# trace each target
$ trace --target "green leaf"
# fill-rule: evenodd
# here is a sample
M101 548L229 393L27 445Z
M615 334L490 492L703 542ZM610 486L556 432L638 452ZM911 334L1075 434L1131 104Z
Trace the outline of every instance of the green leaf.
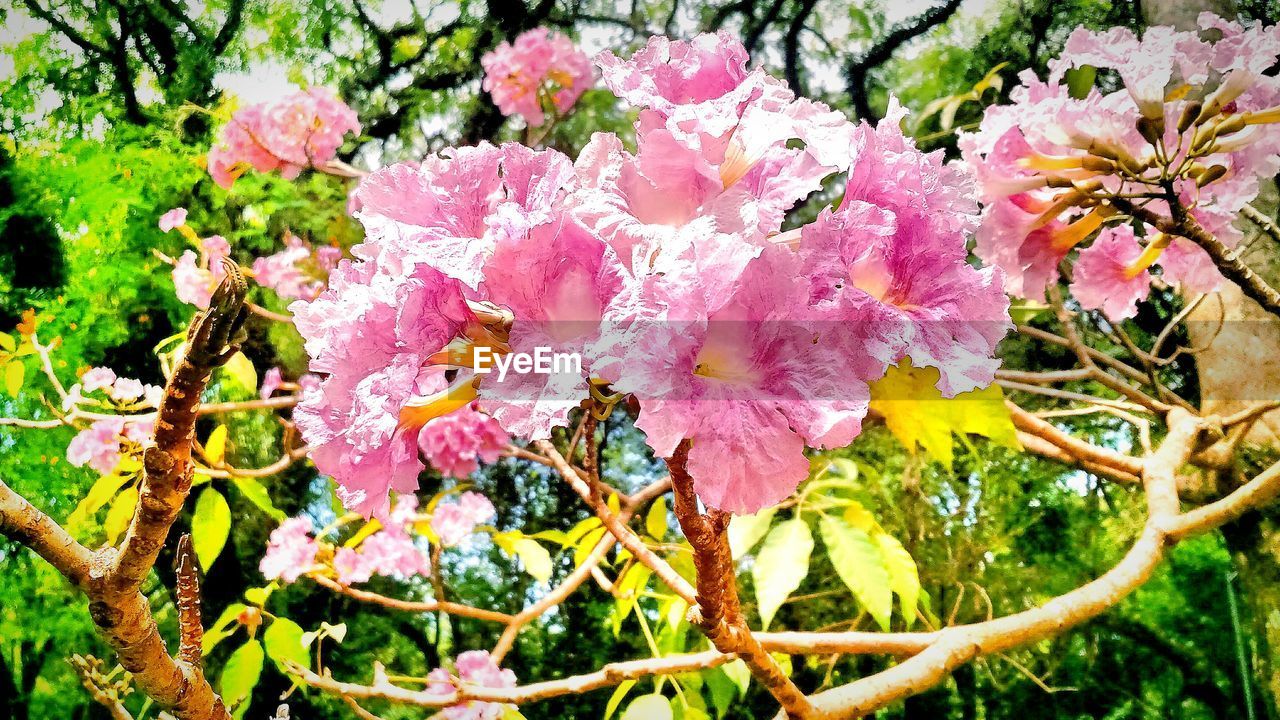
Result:
M706 684L709 690L717 718L723 717L732 706L738 692L735 682L720 668L716 668L706 673Z
M241 352L236 352L221 368L222 377L229 378L247 390L257 390L257 373L251 361Z
M740 696L745 696L750 684L752 676L749 669L743 660L739 659L723 665L722 669L727 677L738 687Z
M255 478L233 478L232 482L242 495L271 518L277 521L284 521L288 516L275 506L265 486Z
M767 630L776 612L790 594L796 590L808 573L810 556L815 545L808 525L800 519L791 519L777 525L768 533L757 555L752 571L758 608L762 621L762 627Z
M838 574L860 603L884 630L888 631L892 605L892 595L889 572L882 557L879 547L866 532L832 516L823 516L820 521L820 531L832 563Z
M290 661L304 667L310 667L310 654L302 642L304 631L298 624L287 618L277 616L267 628L263 636L263 641L267 655L279 665L283 671L285 661Z
M22 362L15 360L8 363L5 368L4 375L5 388L9 395L16 398L20 392L25 378L25 367Z
M668 700L663 695L655 693L638 697L628 707L621 720L673 720L674 716Z
M660 496L652 503L646 516L646 532L654 539L660 541L664 539L668 528L667 519L667 512L665 496Z
M610 720L620 704L631 690L637 684L637 680L625 680L616 687L607 704L603 720Z
M104 528L108 545L114 545L125 531L133 516L139 495L136 487L129 487L117 495L113 501L104 522Z
M230 532L231 514L226 499L215 488L209 487L202 491L197 501L192 519L192 542L200 565L206 572L222 551Z
M1070 97L1077 99L1084 99L1094 85L1097 71L1096 67L1089 65L1084 65L1079 67L1071 68L1066 72L1065 77Z
M753 515L736 516L731 519L728 531L728 536L732 557L736 559L740 558L751 550L765 535L768 531L776 512L776 507L769 507Z
M16 343L12 335L4 332L0 332L0 348L8 352L14 352L16 348Z
M227 706L232 707L247 699L258 682L263 667L264 651L260 641L250 640L231 655L223 669L220 681L220 693Z
M898 595L902 614L908 629L914 624L921 587L917 565L912 557L897 539L890 535L881 533L874 536L882 555L886 567L889 573L890 587L894 593Z
M612 627L615 637L619 634L623 622L636 607L640 596L643 592L652 574L651 570L647 566L637 563L630 566L624 574L615 582L615 591L617 595Z
M204 632L202 644L202 654L207 655L219 643L234 633L235 629L234 624L241 613L247 609L246 605L239 603L233 603L225 609L214 624Z

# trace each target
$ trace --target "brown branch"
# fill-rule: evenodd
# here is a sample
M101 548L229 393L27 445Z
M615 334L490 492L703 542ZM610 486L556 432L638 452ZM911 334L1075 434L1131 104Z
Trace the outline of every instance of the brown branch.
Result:
M360 601L399 611L428 613L439 612L480 620L505 624L510 623L515 617L507 614L445 601L410 601L398 599L344 585L331 578L321 575L310 575L309 577L318 584L333 591Z
M700 511L687 464L690 443L686 440L681 443L667 463L675 493L674 511L682 529L694 552L694 562L697 573L697 602L689 611L689 622L698 627L721 653L738 654L753 674L779 702L788 719L801 719L822 717L750 631L742 615L736 585L736 569L729 546L727 533L730 515L724 511L711 509L704 513Z
M183 534L178 545L175 564L176 584L175 603L178 611L179 637L179 660L197 668L202 666L203 645L203 629L201 621L201 598L196 559L190 534Z
M1046 421L1024 410L1010 401L1005 401L1015 428L1023 432L1032 435L1050 444L1080 462L1086 462L1101 466L1134 478L1142 474L1143 460L1100 447L1074 437Z

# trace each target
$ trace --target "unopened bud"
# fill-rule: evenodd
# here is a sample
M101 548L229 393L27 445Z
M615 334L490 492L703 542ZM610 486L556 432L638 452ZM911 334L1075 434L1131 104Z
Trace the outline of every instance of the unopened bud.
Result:
M1236 114L1229 117L1220 123L1217 128L1217 137L1222 137L1242 130L1246 127L1247 119L1243 114Z
M1165 126L1163 117L1155 118L1146 116L1142 116L1137 121L1136 126L1139 132L1147 142L1153 146L1157 146L1162 140L1164 133Z
M1094 172L1110 174L1115 172L1116 168L1116 163L1112 160L1105 158L1091 155L1083 158L1082 163L1083 169Z
M1202 173L1196 180L1197 187L1202 188L1226 175L1228 168L1222 165L1214 165Z
M1178 134L1184 134L1194 124L1202 109L1203 105L1200 101L1193 101L1185 105L1177 125Z

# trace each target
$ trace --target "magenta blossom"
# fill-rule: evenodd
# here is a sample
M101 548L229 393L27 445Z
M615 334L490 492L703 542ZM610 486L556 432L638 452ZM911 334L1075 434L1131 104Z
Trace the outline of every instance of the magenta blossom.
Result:
M429 673L427 690L431 695L450 695L462 686L489 688L511 688L516 686L516 676L511 670L500 668L487 651L467 651L459 655L455 662L456 677L443 668L438 668ZM505 711L505 706L498 703L469 701L445 708L441 713L446 720L499 720Z
M260 563L260 570L267 580L279 579L286 583L292 583L313 567L320 546L311 535L313 528L311 520L306 517L296 517L285 520L271 534L266 552Z
M511 43L504 42L482 57L481 64L485 71L482 88L489 92L498 108L507 116L521 115L530 127L542 126L546 120L544 110L550 106L558 115L567 112L593 81L591 63L587 56L573 44L572 40L561 33L539 27L524 32Z
M230 189L234 181L250 169L260 172L279 171L287 180L296 177L304 168L319 166L331 160L348 132L357 133L361 131L355 113L330 90L323 88L312 88L276 100L239 109L222 129L208 156L208 169L214 181L224 188Z
M433 419L424 425L418 436L419 446L428 462L443 475L461 479L467 477L477 470L480 462L489 463L495 462L510 443L511 438L498 422L491 417L469 406L444 416Z

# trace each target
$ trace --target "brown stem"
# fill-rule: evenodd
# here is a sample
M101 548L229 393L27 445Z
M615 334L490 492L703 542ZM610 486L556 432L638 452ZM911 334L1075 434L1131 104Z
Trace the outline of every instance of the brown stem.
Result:
M720 653L737 654L756 677L777 700L788 718L817 718L822 716L764 648L747 626L742 614L736 585L735 568L728 541L729 513L713 509L702 513L686 466L690 444L687 440L681 443L667 463L675 495L674 510L683 532L693 549L697 581L696 605L689 610L689 621L702 631Z

